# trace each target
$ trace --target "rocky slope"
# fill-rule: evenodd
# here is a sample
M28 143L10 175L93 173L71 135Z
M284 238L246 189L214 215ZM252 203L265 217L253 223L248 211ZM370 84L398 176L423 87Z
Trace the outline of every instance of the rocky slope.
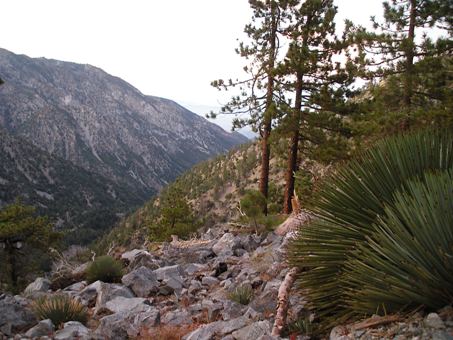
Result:
M274 233L252 235L219 224L196 240L186 241L175 240L152 249L136 249L117 255L124 263L125 273L120 283L107 283L99 281L89 284L84 281L67 281L61 290L55 291L55 277L61 282L61 275L48 279L39 278L27 287L22 296L0 295L0 337L32 338L37 339L43 336L59 340L80 339L147 339L168 340L173 339L196 340L249 340L310 339L312 314L305 308L305 299L300 295L291 291L288 319L288 330L283 334L286 338L270 336L277 306L279 288L289 270L284 260L287 243L291 237L291 232L282 237ZM453 330L453 308L449 306L436 313L425 315L420 312L405 316L401 315L376 316L354 324L336 327L322 338L337 340L368 339L451 339ZM39 297L53 295L57 293L69 296L83 303L89 310L89 320L86 325L71 321L56 329L50 320L38 321L30 308L31 301ZM247 289L246 299L238 303L235 297L240 289ZM81 266L74 269L73 277L81 278Z
M259 146L255 143L248 143L235 148L229 152L198 164L184 173L168 186L166 190L177 188L190 204L194 214L199 220L203 220L203 225L205 229L219 223L238 221L239 217L238 205L246 190L258 189L258 183L260 167L259 160L260 155ZM156 205L161 196L160 195L145 204L125 219L108 234L103 237L98 244L102 250L106 250L113 244L117 245L138 246L146 240L149 232L148 227L150 221L156 220L158 211ZM269 202L269 211L277 220L283 206L284 178L285 164L280 162L274 153L271 159Z
M108 74L96 67L41 58L35 59L0 49L0 74L5 82L0 88L0 127L10 134L20 137L52 155L63 159L92 173L98 174L114 185L116 191L127 191L142 203L185 170L197 163L229 149L233 146L245 142L246 138L238 134L229 133L170 100L144 95L123 80ZM131 199L128 207L136 206L136 199ZM28 181L17 183L17 187L23 187Z
M78 241L83 242L92 241L95 236L107 226L114 223L119 214L126 212L132 207L141 203L143 199L133 189L125 184L120 185L99 175L90 172L58 157L51 155L19 137L15 137L0 129L0 206L13 201L19 197L24 201L33 203L41 214L45 214L56 221L57 227L68 226L78 226Z

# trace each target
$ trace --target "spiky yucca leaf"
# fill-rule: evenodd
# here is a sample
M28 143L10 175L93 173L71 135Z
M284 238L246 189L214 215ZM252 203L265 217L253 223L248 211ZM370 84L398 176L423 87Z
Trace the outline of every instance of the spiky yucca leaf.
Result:
M433 308L440 308L453 300L453 172L445 172L438 174L428 174L423 181L410 182L406 191L400 191L395 194L394 205L385 207L385 215L379 218L376 224L376 230L369 238L366 244L360 245L352 260L347 262L344 278L352 284L353 289L347 292L347 302L350 309L358 313L372 313L383 306L388 310L397 310L407 306L415 307L421 305Z
M374 224L380 216L385 215L385 207L393 205L395 192L407 190L410 181L424 178L425 172L444 171L453 167L453 139L451 134L426 131L414 134L401 136L385 140L366 152L358 159L347 164L324 183L313 203L313 213L318 217L314 222L300 230L297 237L290 247L289 257L292 264L308 270L302 273L298 281L300 287L309 300L309 304L323 322L322 326L328 327L355 314L345 300L353 286L345 274L346 264L361 245L365 244L368 237L375 231Z
M50 319L57 327L66 322L71 321L77 321L82 323L86 323L88 314L87 308L77 301L65 295L56 295L49 297L42 297L33 302L32 309L40 320Z

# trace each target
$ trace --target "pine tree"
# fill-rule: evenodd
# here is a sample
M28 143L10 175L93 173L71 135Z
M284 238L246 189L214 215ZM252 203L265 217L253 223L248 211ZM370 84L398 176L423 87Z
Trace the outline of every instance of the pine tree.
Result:
M340 63L334 63L332 57L347 45L346 41L341 42L336 38L334 18L337 11L332 0L307 0L298 5L298 1L291 1L291 13L294 21L287 29L290 44L285 61L280 72L287 89L294 93L295 100L292 108L288 108L288 113L281 121L281 130L289 132L290 143L289 147L284 204L284 213L288 214L292 211L291 202L294 192L294 174L297 170L299 148L303 149L304 155L314 157L319 148L315 151L313 147L323 144L324 149L334 146L333 140L337 143L336 134L346 131L342 126L338 113L344 113L345 88L351 81L351 77ZM344 145L341 143L333 148Z
M426 98L426 93L418 90L418 78L423 76L425 69L417 66L417 62L427 58L440 57L451 54L453 47L451 40L452 31L452 19L453 7L451 1L439 0L394 0L383 3L384 9L384 22L380 23L372 16L373 25L376 32L368 32L362 27L358 28L356 32L357 43L360 48L362 63L367 67L364 74L366 78L381 77L387 77L391 75L401 75L403 93L401 104L410 111L417 102ZM435 27L450 36L443 35L434 41L425 31Z
M268 193L270 149L270 136L272 128L272 121L276 117L280 91L275 81L276 70L278 66L279 36L282 24L286 16L278 1L272 0L248 0L253 12L252 23L246 25L245 30L249 40L247 43L241 42L237 52L248 61L248 65L243 68L250 77L244 80L229 81L219 80L212 82L213 86L219 89L227 90L238 86L241 94L236 96L221 109L221 113L248 114L247 118L234 120L234 127L240 127L246 125L250 125L261 134L261 170L259 184L260 191L267 199ZM264 213L267 214L267 204L264 209Z
M3 255L6 260L2 263L6 266L0 271L6 274L2 279L3 283L7 283L15 292L19 287L19 281L24 275L23 269L25 268L24 260L33 249L38 249L45 252L59 240L60 234L54 232L46 217L35 216L35 208L31 206L26 206L19 202L7 206L0 210L0 245L3 250Z

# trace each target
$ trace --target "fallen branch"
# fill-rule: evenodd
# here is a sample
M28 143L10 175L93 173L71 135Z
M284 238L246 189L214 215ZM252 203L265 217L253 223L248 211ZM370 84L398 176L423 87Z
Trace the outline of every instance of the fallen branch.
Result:
M272 331L272 336L280 336L283 329L286 324L287 314L289 306L289 297L291 288L295 282L298 271L298 268L294 267L287 273L279 289L278 293L278 297L277 310L275 320Z
M352 325L353 330L359 330L367 328L374 327L398 321L402 318L398 315L388 315L390 316L377 317L373 317Z

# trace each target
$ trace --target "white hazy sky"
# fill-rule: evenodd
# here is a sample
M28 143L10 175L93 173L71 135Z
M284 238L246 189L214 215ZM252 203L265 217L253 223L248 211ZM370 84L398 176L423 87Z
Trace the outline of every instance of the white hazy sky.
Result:
M18 54L25 54L32 57L43 57L94 65L129 82L145 94L173 99L197 111L202 111L226 101L230 97L209 86L213 79L233 77L239 73L244 63L233 51L237 46L237 38L243 38L243 28L252 15L246 0L48 0L0 0L1 21L0 46ZM369 24L369 16L382 14L382 0L335 0L339 9L338 23L348 18L359 24Z

